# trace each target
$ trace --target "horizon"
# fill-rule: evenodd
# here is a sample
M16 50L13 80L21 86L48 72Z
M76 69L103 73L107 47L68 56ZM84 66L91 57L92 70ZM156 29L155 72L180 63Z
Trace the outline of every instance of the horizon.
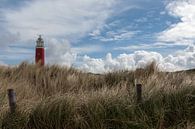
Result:
M46 64L56 64L70 67L71 66L88 72L97 73L101 73L116 70L132 70L143 67L149 63L155 61L161 70L166 71L177 71L191 69L195 68L195 2L192 0L137 0L87 0L58 0L54 1L50 0L22 0L18 1L10 0L3 0L0 4L0 65L17 65L24 61L28 61L30 63L34 63L35 55L35 45L39 34L41 34L45 42L46 56Z

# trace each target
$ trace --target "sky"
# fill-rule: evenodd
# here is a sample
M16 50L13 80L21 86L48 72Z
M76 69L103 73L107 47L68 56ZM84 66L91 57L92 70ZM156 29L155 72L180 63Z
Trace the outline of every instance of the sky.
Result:
M54 0L0 0L0 65L17 65L24 61L34 64L35 48L35 43L40 33L45 41L46 59L46 63L50 65L56 64L64 66L73 67L89 72L98 73L103 73L116 70L133 70L137 68L141 68L154 61L156 62L159 68L164 71L175 71L195 68L195 0Z

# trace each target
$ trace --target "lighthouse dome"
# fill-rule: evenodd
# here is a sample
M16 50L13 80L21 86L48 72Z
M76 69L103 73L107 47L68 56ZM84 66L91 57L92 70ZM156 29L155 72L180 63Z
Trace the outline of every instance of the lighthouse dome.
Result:
M36 47L44 47L44 42L40 34L39 37L36 42L36 44L37 42Z

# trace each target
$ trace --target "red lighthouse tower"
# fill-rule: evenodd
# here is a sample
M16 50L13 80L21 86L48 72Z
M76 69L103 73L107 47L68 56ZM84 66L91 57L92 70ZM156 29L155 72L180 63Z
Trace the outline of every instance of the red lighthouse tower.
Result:
M45 63L45 57L44 46L44 42L41 36L42 35L40 35L36 42L36 47L35 60L36 64L39 64L43 66Z

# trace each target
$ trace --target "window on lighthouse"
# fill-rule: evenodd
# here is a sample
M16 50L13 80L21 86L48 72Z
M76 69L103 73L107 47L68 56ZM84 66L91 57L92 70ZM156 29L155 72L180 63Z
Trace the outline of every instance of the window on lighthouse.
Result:
M39 37L36 42L36 44L37 42L36 47L44 47L44 42L40 34Z

